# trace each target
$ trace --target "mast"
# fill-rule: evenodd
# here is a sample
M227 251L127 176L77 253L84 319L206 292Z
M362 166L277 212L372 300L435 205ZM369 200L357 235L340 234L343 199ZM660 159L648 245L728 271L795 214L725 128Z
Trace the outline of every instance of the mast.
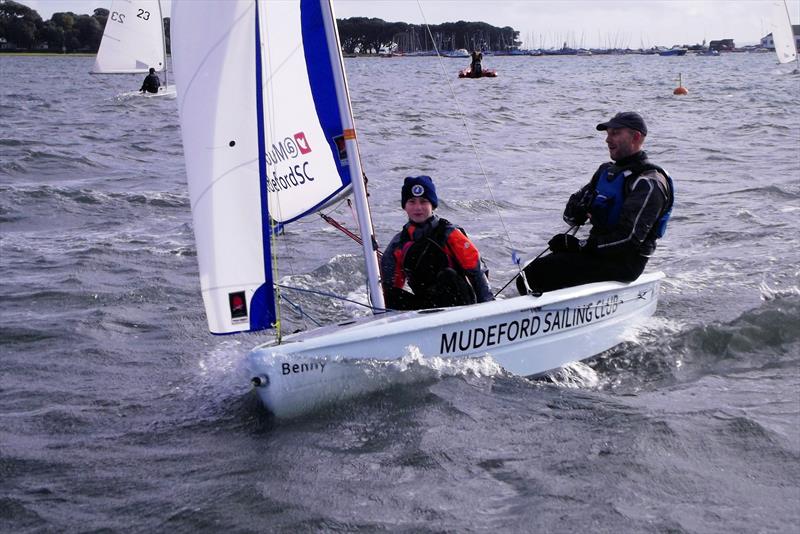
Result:
M367 275L367 284L369 295L373 308L385 309L385 305L380 280L380 272L377 258L376 245L363 176L363 172L356 140L354 123L347 85L336 23L331 0L320 0L326 38L333 68L333 76L336 85L338 105L342 122L350 176L353 191L362 243Z
M165 91L168 84L168 77L167 70L168 72L167 60L166 37L164 26L164 21L161 4L161 0L158 0L159 18L160 29L162 37L162 42L164 62L164 81Z

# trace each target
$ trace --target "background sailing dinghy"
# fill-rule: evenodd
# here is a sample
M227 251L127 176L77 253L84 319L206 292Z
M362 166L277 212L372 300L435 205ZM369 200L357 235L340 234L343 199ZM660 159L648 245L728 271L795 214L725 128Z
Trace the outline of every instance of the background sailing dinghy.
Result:
M473 76L471 68L465 68L467 69L460 70L458 74L458 78L470 78L493 77L497 77L497 71L494 69L483 69L480 76Z
M772 2L772 15L770 21L772 38L775 51L780 64L795 62L796 66L793 72L795 74L800 73L800 57L798 57L796 42L788 6L785 0L777 0Z
M415 351L424 358L467 358L489 355L512 374L536 375L597 354L619 343L626 328L655 312L662 273L644 275L631 284L597 283L551 292L540 297L523 296L463 307L380 314L384 306L373 234L333 10L329 0L206 2L200 11L191 0L173 1L173 45L180 117L203 297L210 330L217 335L278 327L277 340L256 347L247 355L246 368L261 401L277 416L292 416L333 401L385 387L387 381L375 372L381 362L399 362ZM366 266L368 295L377 315L283 337L280 333L280 309L286 299L277 285L273 253L278 237L274 227L308 215L353 190Z
M141 93L137 91L126 92L121 96L130 96L141 95L146 97L175 96L175 86L168 86L166 56L166 45L160 0L112 0L111 6L101 42L91 74L147 74L150 67L163 74L163 84L157 93ZM137 88L143 80L139 78Z

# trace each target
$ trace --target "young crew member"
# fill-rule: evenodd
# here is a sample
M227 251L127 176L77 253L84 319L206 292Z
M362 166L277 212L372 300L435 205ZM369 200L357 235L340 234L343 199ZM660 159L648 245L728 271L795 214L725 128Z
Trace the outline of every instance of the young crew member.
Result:
M406 177L401 192L401 205L410 219L391 241L383 254L381 265L383 289L387 308L399 310L410 310L463 305L493 300L493 296L483 269L479 251L462 230L433 212L438 206L438 199L434 183L429 176ZM411 291L404 289L407 284Z

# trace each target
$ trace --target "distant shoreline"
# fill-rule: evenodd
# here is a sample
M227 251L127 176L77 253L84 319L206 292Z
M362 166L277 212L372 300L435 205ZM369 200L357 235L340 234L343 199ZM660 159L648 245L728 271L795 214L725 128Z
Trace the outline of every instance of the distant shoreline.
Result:
M33 56L56 57L91 57L96 55L96 53L78 52L65 53L45 52L33 52L27 51L23 52L13 51L0 51L0 57L5 56Z
M98 54L95 52L70 52L66 53L54 52L22 51L0 51L0 57L9 56L20 57L94 57ZM401 54L378 55L380 54L343 54L343 58L379 58L384 59L390 57L438 57L434 54L430 55L407 55ZM617 51L597 52L589 55L601 56L604 55L658 55L651 52L647 53L640 50L627 50L623 51ZM581 54L558 54L542 53L533 55L527 54L507 55L509 54L488 55L489 58L502 57L533 57L554 56L558 57L565 56L581 56ZM772 52L772 50L764 49L738 49L722 52L723 54L740 53L761 53ZM445 59L470 59L461 57L451 57L440 55ZM695 55L695 51L691 51L686 55ZM171 54L166 55L171 58Z

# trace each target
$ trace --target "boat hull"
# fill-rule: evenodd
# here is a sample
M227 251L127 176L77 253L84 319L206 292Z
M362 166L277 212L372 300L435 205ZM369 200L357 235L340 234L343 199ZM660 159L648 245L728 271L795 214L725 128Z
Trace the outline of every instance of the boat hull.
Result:
M686 49L669 49L671 50L661 51L659 53L660 56L682 56L686 55L687 51Z
M175 85L171 85L167 86L163 86L159 87L159 91L157 93L153 93L138 91L130 91L119 94L117 98L129 98L133 97L154 98L164 97L171 98L176 98L176 89Z
M642 276L632 283L601 282L550 292L539 297L523 296L463 307L389 314L287 336L280 345L268 344L255 347L247 357L246 368L259 397L268 410L279 417L292 417L332 402L377 390L404 380L403 376L383 377L364 362L399 361L416 349L425 358L471 358L489 355L508 372L523 376L537 375L596 355L620 343L630 327L653 314L656 309L662 272Z
M497 71L494 69L483 69L480 76L473 76L471 69L467 68L469 69L460 70L458 74L458 78L472 78L493 77L497 77Z

